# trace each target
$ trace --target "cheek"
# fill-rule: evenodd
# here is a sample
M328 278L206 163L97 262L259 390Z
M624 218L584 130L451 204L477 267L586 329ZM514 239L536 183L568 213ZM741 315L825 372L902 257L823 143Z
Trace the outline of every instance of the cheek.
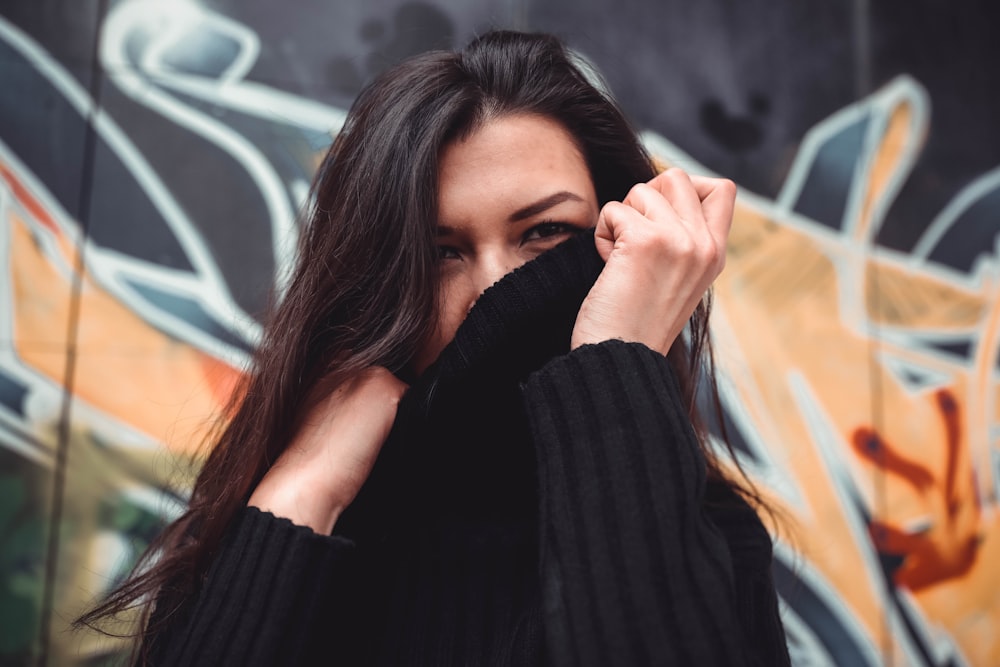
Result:
M436 329L432 335L426 340L417 354L413 364L413 369L417 374L421 373L436 360L442 350L450 343L459 327L462 323L478 295L472 294L473 290L465 285L465 281L451 279L442 281Z
M440 297L438 315L438 323L435 336L440 342L441 349L454 338L455 333L466 317L479 295L469 280L459 274L451 278L443 280L440 289Z

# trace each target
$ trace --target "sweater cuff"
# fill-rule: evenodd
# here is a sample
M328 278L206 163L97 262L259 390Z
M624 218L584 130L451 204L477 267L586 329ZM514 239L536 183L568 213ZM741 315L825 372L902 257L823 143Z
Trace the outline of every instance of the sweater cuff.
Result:
M553 464L560 460L574 468L586 464L579 456L610 457L608 461L599 461L597 465L617 464L628 468L619 470L596 468L592 471L597 478L635 479L635 465L651 466L658 471L670 472L680 485L675 492L684 497L701 499L704 493L706 462L689 417L679 385L666 357L643 344L610 340L598 344L586 345L553 360L529 377L523 388L525 407L536 439L547 444L537 455ZM623 489L626 497L637 493L637 488Z
M545 519L559 521L577 515L587 516L587 526L607 522L607 536L640 524L643 530L670 531L700 516L706 478L706 461L686 410L680 388L666 357L642 344L612 340L584 346L550 362L527 379L522 392L539 464L539 482ZM624 539L639 539L639 535L620 536ZM630 521L621 524L619 517L630 517Z
M610 341L581 347L548 363L525 382L523 396L538 459L541 516L541 571L547 640L551 655L566 656L564 664L611 665L653 664L742 665L739 631L734 615L732 563L723 537L702 510L707 465L684 405L682 394L666 358L642 344Z
M185 633L164 649L177 659L164 661L171 664L263 665L279 659L278 651L304 645L305 641L332 612L329 608L331 599L341 598L341 604L348 604L341 592L349 585L354 543L343 538L318 534L308 528L248 505L240 510L213 559L213 563L203 583Z

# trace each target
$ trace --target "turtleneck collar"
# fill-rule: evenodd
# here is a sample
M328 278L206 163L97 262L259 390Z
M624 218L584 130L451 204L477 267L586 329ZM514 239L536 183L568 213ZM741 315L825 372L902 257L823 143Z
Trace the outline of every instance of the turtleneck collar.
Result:
M436 362L416 380L401 401L394 427L364 488L338 523L338 533L357 538L369 532L371 526L385 527L456 516L465 521L533 518L536 511L535 465L520 397L520 384L547 361L568 352L572 330L580 306L604 265L594 246L593 233L585 231L508 274L483 293Z
M595 249L593 231L588 229L508 274L484 292L476 302L449 345L443 350L437 361L428 368L412 386L403 402L424 409L432 409L437 388L461 383L464 378L485 371L504 374L510 379L522 380L552 357L568 351L572 330L579 308L603 267L603 262ZM504 362L502 369L497 364L498 359Z

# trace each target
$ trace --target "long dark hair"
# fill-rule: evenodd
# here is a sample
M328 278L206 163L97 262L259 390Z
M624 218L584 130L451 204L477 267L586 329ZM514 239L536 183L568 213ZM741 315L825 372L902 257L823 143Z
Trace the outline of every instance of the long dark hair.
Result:
M289 443L319 383L330 389L374 364L401 372L435 324L437 174L440 151L449 142L467 135L491 119L514 113L538 114L559 121L576 139L590 170L600 204L624 198L631 186L656 175L651 160L618 106L585 76L575 59L555 37L502 31L485 34L458 52L432 52L412 58L382 74L360 94L318 172L295 268L286 292L269 318L252 367L232 400L226 419L197 479L187 511L158 536L131 577L75 624L90 625L139 605L144 626L154 599L158 605L179 605L184 596L193 593L228 525L272 464ZM689 345L679 340L668 355L682 386L693 422L706 440L695 407L695 384L704 358L712 359L707 333L708 304L704 301L691 318ZM717 462L706 446L710 477L723 477ZM175 595L163 596L166 585Z

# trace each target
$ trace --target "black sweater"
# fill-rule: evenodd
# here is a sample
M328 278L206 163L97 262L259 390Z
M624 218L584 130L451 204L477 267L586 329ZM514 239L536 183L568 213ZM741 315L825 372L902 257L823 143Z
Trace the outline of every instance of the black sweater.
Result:
M237 515L200 588L152 642L153 665L274 665L278 664L387 665L787 665L789 661L770 572L771 540L754 511L726 485L707 481L705 463L666 357L641 345L611 341L567 351L577 309L603 266L589 235L581 235L513 272L483 294L439 360L405 394L394 426L369 479L330 537L250 507Z

